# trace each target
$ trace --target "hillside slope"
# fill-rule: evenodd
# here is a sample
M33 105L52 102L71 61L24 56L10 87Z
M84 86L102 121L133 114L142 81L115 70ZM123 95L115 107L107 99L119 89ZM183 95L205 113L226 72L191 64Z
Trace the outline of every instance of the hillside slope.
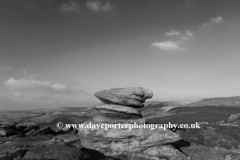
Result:
M204 99L200 101L193 103L189 104L188 106L194 107L195 106L217 106L232 107L240 107L240 96L235 96L237 97L222 97L214 98Z

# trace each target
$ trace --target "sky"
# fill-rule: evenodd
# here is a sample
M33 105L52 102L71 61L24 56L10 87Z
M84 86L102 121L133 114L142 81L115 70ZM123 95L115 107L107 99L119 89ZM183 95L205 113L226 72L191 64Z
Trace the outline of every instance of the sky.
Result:
M0 0L0 109L29 109L59 107L76 107L91 106L99 101L93 94L98 91L113 88L121 88L134 86L147 88L153 91L153 101L169 101L190 100L214 97L240 96L240 31L240 0L234 0L110 0Z

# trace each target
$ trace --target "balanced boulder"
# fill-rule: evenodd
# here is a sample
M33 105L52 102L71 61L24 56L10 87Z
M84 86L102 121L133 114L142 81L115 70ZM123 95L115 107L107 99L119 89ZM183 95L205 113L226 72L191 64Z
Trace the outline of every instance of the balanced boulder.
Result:
M82 127L78 128L78 133L81 140L81 144L84 148L97 151L107 156L123 160L160 160L164 159L179 160L187 160L187 157L176 149L169 145L181 140L179 133L166 129L162 128L161 125L155 126L151 124L146 124L146 119L142 117L142 115L138 108L144 107L145 99L152 98L153 94L151 90L139 87L130 87L128 88L115 88L95 93L95 96L101 100L104 104L97 105L93 108L99 111L99 115L95 115L92 120L88 120L82 123Z
M110 104L116 104L134 107L139 108L144 107L144 103L146 99L152 98L153 94L149 89L147 89L140 87L130 87L126 88L115 88L107 90L99 91L93 95L100 99L103 103Z

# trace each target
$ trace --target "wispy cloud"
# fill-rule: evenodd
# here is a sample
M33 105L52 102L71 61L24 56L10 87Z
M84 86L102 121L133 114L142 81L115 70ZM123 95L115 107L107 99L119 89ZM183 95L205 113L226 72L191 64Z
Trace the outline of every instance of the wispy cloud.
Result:
M168 32L165 32L165 35L170 36L179 36L180 34L180 32L173 30L172 30Z
M208 22L203 24L202 27L205 27L213 25L218 24L223 22L223 18L220 16L219 16L215 18L210 18L212 19Z
M29 73L24 70L26 72L24 77L18 78L12 78L12 77L4 81L5 86L7 86L12 92L12 99L15 100L30 102L37 103L37 102L56 103L73 103L85 100L92 100L93 96L89 93L77 87L71 86L67 86L66 84L58 83L52 83L49 81L40 80L35 76L29 76Z
M95 12L100 11L108 11L112 10L113 6L108 2L107 1L104 5L101 1L88 1L87 4L87 8L88 8L93 11L97 11Z
M157 47L162 50L167 51L183 51L186 49L182 47L181 48L178 42L174 42L170 40L169 41L159 42L154 42L152 45L152 46Z
M9 70L13 68L12 66L4 66L0 68L1 69Z
M68 13L79 13L80 11L80 7L77 2L73 1L68 2L70 3L65 3L61 5L59 9L61 12Z
M193 33L188 30L185 30L187 37L192 38L193 37Z
M184 44L192 38L193 38L193 33L188 30L184 30L186 31L183 33L179 33L181 32L173 30L169 32L165 32L165 35L169 37L170 35L170 37L174 36L175 38L173 40L169 40L161 42L155 42L151 44L151 46L159 48L160 50L167 51L185 51L186 49L186 47L184 47Z

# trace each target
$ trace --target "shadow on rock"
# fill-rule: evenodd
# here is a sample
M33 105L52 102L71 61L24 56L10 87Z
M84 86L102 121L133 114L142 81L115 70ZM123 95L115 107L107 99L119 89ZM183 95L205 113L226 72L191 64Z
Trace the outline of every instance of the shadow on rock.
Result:
M83 160L118 160L120 159L111 158L113 157L108 157L101 153L95 150L86 148L82 148L81 150L83 151L84 155L84 156Z
M171 145L185 155L187 155L179 148L186 147L190 147L191 145L191 143L182 139L181 140L174 143L169 144Z

